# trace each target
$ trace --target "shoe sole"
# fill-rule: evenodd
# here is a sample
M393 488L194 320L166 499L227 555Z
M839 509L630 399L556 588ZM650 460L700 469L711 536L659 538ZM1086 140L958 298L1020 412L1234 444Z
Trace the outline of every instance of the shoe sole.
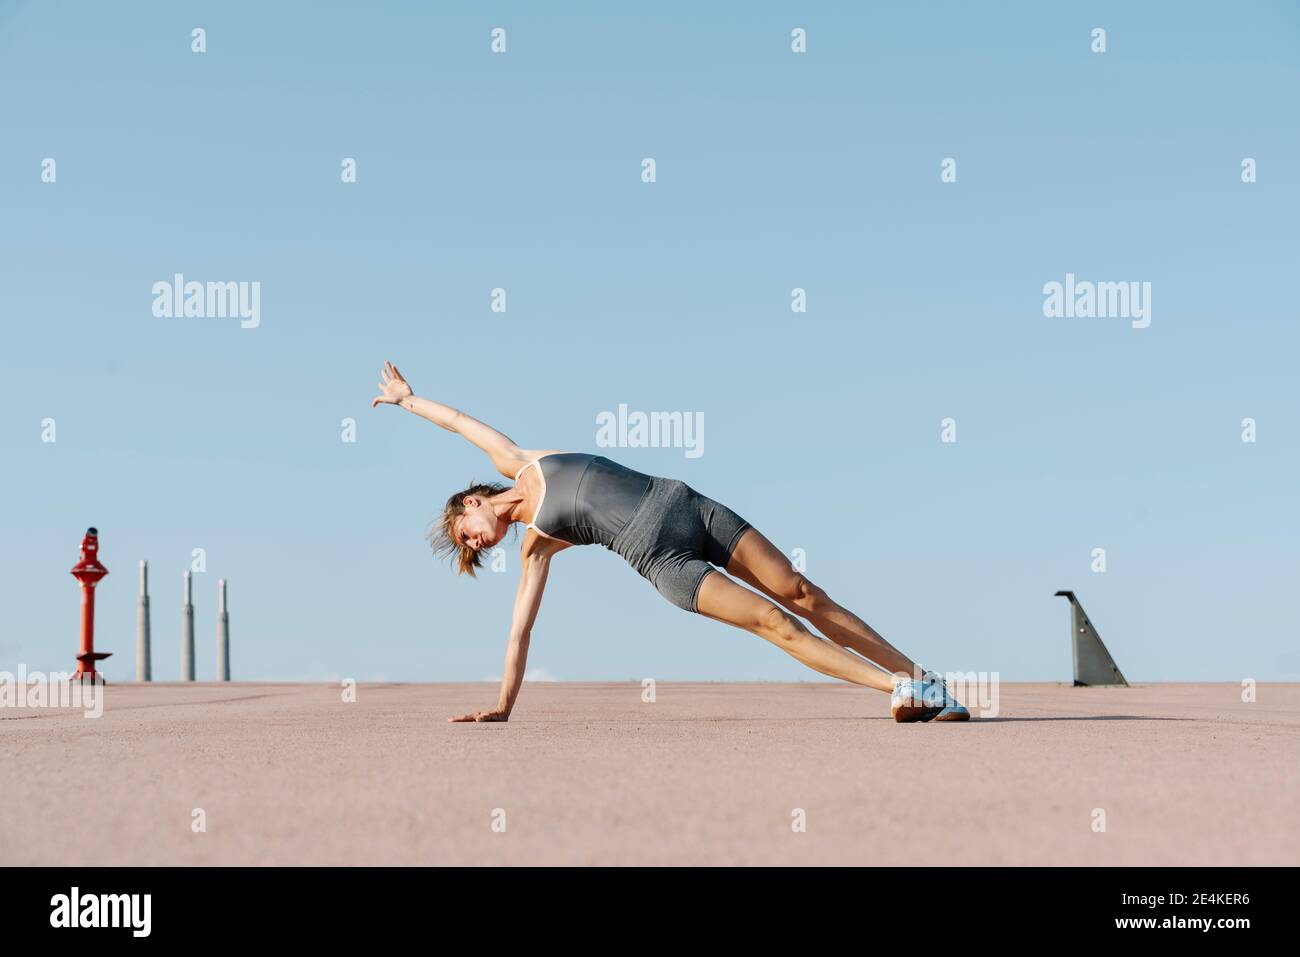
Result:
M942 722L957 722L968 721L970 717L969 711L951 711L946 714L941 712L935 715L931 720Z
M905 705L891 710L895 721L901 723L909 723L932 720L942 709L937 707L918 705Z

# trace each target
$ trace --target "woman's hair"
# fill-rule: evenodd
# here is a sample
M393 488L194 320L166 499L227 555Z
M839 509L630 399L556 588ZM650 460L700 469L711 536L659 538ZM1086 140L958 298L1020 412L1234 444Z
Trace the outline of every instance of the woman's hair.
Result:
M472 482L469 487L450 496L444 508L441 520L431 527L427 536L435 556L440 557L445 555L453 559L458 574L467 574L476 578L475 569L482 566L480 552L466 545L458 545L452 535L452 522L465 511L464 499L469 496L487 498L507 491L507 487L497 483L482 483Z

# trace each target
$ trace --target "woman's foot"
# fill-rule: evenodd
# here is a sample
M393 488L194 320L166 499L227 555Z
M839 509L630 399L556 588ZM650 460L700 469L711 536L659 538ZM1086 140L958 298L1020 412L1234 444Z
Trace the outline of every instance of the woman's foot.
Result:
M964 706L954 700L949 704L945 705L933 718L924 720L943 721L966 721L970 719L970 713Z
M933 672L925 672L920 680L904 676L898 679L891 697L891 714L897 722L903 723L919 721L965 721L970 719L969 711L952 696L941 676Z
M939 689L942 695L940 700L941 708L932 718L926 718L922 720L947 721L965 721L970 719L969 711L955 699L947 687L946 683L941 676L933 672L927 672L924 678L930 681L930 687Z
M897 682L891 695L891 714L895 721L902 723L931 720L943 710L943 701L941 692L936 694L933 684L924 678L919 680L908 677L900 677Z

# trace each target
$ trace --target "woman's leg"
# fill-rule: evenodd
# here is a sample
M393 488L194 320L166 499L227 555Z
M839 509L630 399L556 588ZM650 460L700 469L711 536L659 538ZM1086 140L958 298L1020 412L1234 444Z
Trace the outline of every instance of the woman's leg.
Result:
M794 570L788 558L753 527L743 533L732 552L726 570L764 593L795 614L806 618L837 644L850 648L893 674L921 675L916 664L857 616L834 601L821 589L801 573Z
M846 681L888 692L892 691L894 682L892 677L861 658L810 632L800 621L760 595L741 586L716 568L700 582L695 601L698 613L745 629L769 641L812 669Z

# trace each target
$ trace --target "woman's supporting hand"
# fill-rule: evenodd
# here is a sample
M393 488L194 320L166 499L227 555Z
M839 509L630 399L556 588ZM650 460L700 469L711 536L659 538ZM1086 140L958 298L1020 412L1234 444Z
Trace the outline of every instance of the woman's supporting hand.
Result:
M449 722L504 722L508 721L508 713L497 709L488 711L484 711L453 717L448 719Z
M404 399L413 395L412 389L396 368L391 362L386 361L381 372L381 381L378 387L381 393L372 400L372 409L380 404L399 404Z

